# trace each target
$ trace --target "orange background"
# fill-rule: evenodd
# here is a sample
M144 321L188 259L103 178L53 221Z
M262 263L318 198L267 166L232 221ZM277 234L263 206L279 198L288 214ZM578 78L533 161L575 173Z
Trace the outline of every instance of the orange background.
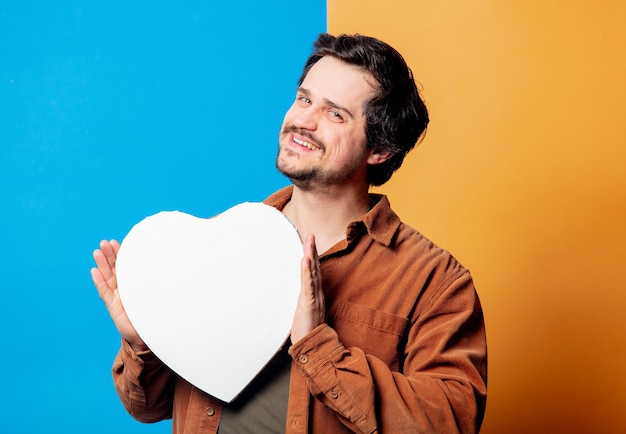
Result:
M404 54L423 90L432 118L425 141L409 156L401 170L382 189L403 219L449 250L472 270L485 309L489 348L489 399L482 433L626 433L626 293L623 279L626 243L626 2L574 0L566 2L422 1L328 0L328 28L331 33L362 33L382 38Z

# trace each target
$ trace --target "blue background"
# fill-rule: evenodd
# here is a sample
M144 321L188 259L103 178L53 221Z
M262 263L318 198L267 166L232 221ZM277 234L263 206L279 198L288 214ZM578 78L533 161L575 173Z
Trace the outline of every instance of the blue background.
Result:
M91 255L101 238L122 238L134 224L155 211L177 209L205 218L243 201L259 201L288 182L274 170L278 131L284 114L293 99L296 82L314 39L326 27L326 1L284 1L268 2L120 2L53 2L3 1L0 5L0 216L0 281L2 294L0 339L3 388L0 400L2 433L86 433L171 432L170 422L142 426L125 413L112 386L110 368L120 339L90 280Z

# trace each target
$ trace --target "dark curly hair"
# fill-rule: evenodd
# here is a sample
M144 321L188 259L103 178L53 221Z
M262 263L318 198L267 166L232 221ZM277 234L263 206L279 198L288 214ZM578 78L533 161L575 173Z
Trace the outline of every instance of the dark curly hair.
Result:
M336 37L326 33L321 33L313 45L314 51L307 60L298 84L301 85L312 66L324 56L332 56L346 63L360 67L369 72L379 84L378 94L368 102L365 107L367 148L380 152L385 150L391 153L391 157L383 163L368 166L367 181L372 185L383 185L401 165L406 155L424 134L429 121L427 108L418 91L410 69L398 51L384 42L375 38L361 35L341 35Z

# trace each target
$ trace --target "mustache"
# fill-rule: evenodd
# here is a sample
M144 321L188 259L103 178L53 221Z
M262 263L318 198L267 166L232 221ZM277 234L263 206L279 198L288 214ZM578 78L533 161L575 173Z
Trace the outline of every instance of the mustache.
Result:
M322 140L321 140L314 134L309 130L299 128L293 125L287 125L282 129L282 134L287 134L294 133L298 135L307 139L308 141L324 150L325 146Z

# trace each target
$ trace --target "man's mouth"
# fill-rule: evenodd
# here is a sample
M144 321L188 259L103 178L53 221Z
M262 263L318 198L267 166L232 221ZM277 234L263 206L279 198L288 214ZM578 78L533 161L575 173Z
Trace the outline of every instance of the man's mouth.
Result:
M320 147L316 145L306 141L295 138L297 137L292 136L292 141L301 146L305 147L310 150L315 151L320 149Z

